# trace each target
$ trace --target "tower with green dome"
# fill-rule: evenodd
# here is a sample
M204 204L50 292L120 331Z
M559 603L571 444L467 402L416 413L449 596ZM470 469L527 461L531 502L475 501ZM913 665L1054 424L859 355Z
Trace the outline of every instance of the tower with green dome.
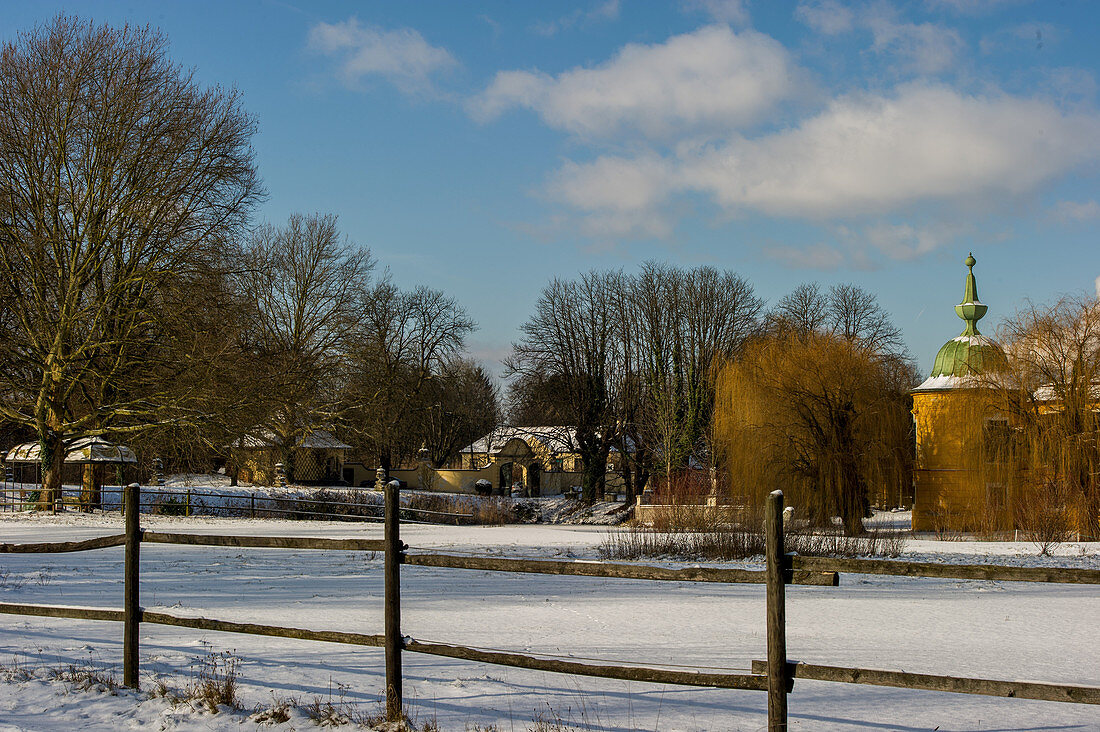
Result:
M980 374L1004 356L1001 349L991 340L980 333L977 326L978 321L987 313L987 307L978 298L976 280L973 270L976 261L971 252L964 262L968 268L963 302L955 306L955 312L966 324L963 332L943 345L937 354L929 380L940 379L941 388L959 385L941 377L965 377ZM922 384L921 388L936 388Z
M1000 346L979 332L978 321L987 313L987 306L979 300L974 270L976 259L970 253L964 262L968 269L963 301L955 306L955 313L966 323L962 333L948 341L938 351L929 377L912 392L916 445L916 468L914 474L913 530L918 531L941 530L947 517L956 524L951 528L963 528L980 523L990 503L989 488L981 477L978 462L984 425L988 418L988 400L977 376L993 368L1004 356Z

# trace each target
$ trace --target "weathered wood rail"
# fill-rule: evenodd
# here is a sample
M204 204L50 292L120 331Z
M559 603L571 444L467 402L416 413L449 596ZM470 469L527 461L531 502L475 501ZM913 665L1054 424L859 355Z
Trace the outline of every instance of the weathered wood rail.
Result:
M987 565L954 565L886 560L783 556L782 493L769 495L766 517L766 571L705 567L673 568L604 562L546 560L408 552L400 537L400 509L397 489L387 486L384 508L385 534L384 539L339 539L306 537L240 536L149 531L140 529L139 486L133 485L124 494L126 533L70 542L0 544L0 553L77 552L125 546L124 609L0 603L0 614L120 622L124 625L123 675L126 686L138 687L138 629L140 622L193 629L379 647L385 650L387 714L394 720L402 715L401 654L408 652L550 672L657 683L768 692L768 730L787 730L787 699L796 679L852 683L1085 704L1100 704L1100 687L972 678L790 662L786 650L785 584L837 586L840 573L853 573L981 580L1100 584L1100 570L1010 567ZM400 565L421 567L661 581L765 584L768 661L752 661L751 673L720 673L627 665L596 664L411 639L401 635ZM249 548L364 551L384 554L384 633L377 635L298 628L177 615L140 608L140 545L144 543Z
M995 565L965 565L856 558L810 557L792 556L792 565L795 570L814 571L831 571L847 573L885 575L930 578L938 578L1080 584L1100 584L1100 570L1068 568L1018 567Z
M1100 704L1100 687L1063 685L1038 682L995 680L895 671L821 665L798 662L788 662L788 673L794 678L934 691L1086 704ZM752 667L753 673L766 673L768 662L753 660Z
M750 570L696 567L676 569L643 565L621 564L593 561L536 560L492 557L464 556L441 554L406 554L403 563L408 565L519 573L528 573L585 576L661 581L765 584L767 572ZM839 582L838 573L831 571L795 570L785 579L788 584L827 586L837 586Z

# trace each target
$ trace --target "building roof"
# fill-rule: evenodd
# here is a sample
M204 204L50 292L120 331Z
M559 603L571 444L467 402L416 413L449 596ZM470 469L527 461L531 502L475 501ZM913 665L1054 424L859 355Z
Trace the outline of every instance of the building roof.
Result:
M576 431L574 427L560 426L533 426L529 427L505 427L497 428L473 443L463 448L461 452L492 454L499 453L506 443L514 439L521 439L527 442L538 442L551 453L567 453L575 451L576 439Z
M325 430L314 430L301 438L294 447L301 449L353 449L350 445L344 443ZM233 446L246 449L264 449L283 445L280 437L270 430L265 429L242 437L233 443Z
M67 447L64 462L74 464L97 463L124 464L137 462L136 455L129 447L109 442L97 436L75 439ZM18 445L10 450L5 457L6 463L39 463L41 458L41 446L39 442L29 442Z
M979 300L973 268L976 261L971 253L965 261L968 271L963 301L955 307L955 312L966 324L963 333L944 344L936 355L930 378L917 387L916 391L947 389L974 386L972 377L987 371L989 367L1004 359L1003 351L996 343L979 332L976 324L986 314L988 307Z

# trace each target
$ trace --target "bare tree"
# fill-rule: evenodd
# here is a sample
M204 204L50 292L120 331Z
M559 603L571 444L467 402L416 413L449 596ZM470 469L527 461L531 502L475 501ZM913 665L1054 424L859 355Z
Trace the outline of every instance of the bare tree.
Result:
M1100 303L1090 296L1067 296L1050 305L1029 304L1003 323L997 335L1005 350L1006 358L978 380L992 395L991 413L1003 418L1010 429L1009 438L987 446L1002 454L985 456L985 469L1003 467L995 477L1015 495L1018 525L1050 535L1052 530L1065 531L1075 523L1086 537L1100 538L1100 373Z
M433 467L442 467L458 456L460 449L500 425L500 412L498 390L492 379L481 366L468 359L456 358L445 365L439 374L429 382L422 396L423 408L418 411L424 418L418 431Z
M387 277L375 287L367 303L362 324L355 340L344 398L357 409L350 439L364 450L375 455L385 471L415 452L423 440L424 411L433 408L436 401L423 401L428 381L439 377L462 351L467 336L476 326L457 302L441 292L421 286L411 291L400 291Z
M817 283L804 283L779 300L767 319L773 330L806 334L814 333L835 335L850 341L857 341L882 353L901 353L904 349L901 332L878 302L876 296L860 287L850 284L837 284L824 293Z
M0 295L13 316L2 344L2 378L17 401L0 404L0 414L12 421L34 427L42 448L45 501L57 496L65 439L91 434L133 432L202 415L189 408L187 391L120 388L120 383L138 373L172 312L159 306L166 290L181 289L191 273L218 257L225 244L244 225L251 206L261 193L249 142L255 126L234 92L200 87L191 74L168 61L164 36L148 29L114 29L60 16L49 23L19 36L0 49Z
M756 332L763 304L748 282L734 273L703 267L687 270L649 262L631 282L629 305L623 321L632 325L634 337L629 339L629 350L633 355L632 368L639 376L641 406L631 423L637 426L635 442L649 448L646 452L657 460L670 481L672 474L690 465L710 463L709 446L714 397L715 366L736 356L748 337Z
M575 430L576 450L582 461L582 496L592 502L604 487L608 456L619 435L619 391L625 375L623 349L617 336L623 286L621 273L588 272L576 281L552 280L539 297L534 314L521 326L522 339L513 344L513 352L506 362L507 374L526 379L552 379L560 392L557 402Z
M258 358L256 378L265 385L263 397L268 406L263 421L251 427L266 429L277 438L288 473L293 475L293 447L310 432L322 426L331 428L344 417L343 383L349 367L347 358L354 338L358 335L372 289L371 275L374 265L369 250L355 246L340 235L335 215L292 215L283 227L260 226L250 235L238 284L251 299L249 311L252 315L250 334Z

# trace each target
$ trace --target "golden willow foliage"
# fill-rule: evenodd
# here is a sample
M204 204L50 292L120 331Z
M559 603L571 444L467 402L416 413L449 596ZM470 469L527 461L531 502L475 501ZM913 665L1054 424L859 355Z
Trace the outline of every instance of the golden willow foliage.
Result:
M840 516L846 534L863 533L862 519L869 514L871 498L894 505L904 500L912 481L910 402L911 367L898 356L880 354L860 341L833 334L788 331L762 337L749 345L739 359L722 367L717 378L715 422L715 442L730 476L734 497L750 505L761 502L768 491L782 489L797 512L819 525L830 525L833 517Z
M1039 542L1059 541L1073 528L1092 538L1100 537L1100 305L1092 296L1066 297L1049 306L1029 305L1002 326L999 336L1007 356L1001 368L981 378L982 391L989 393L988 418L984 421L981 466L987 483L1003 487L1004 503L1011 507L1016 525L1031 532Z

